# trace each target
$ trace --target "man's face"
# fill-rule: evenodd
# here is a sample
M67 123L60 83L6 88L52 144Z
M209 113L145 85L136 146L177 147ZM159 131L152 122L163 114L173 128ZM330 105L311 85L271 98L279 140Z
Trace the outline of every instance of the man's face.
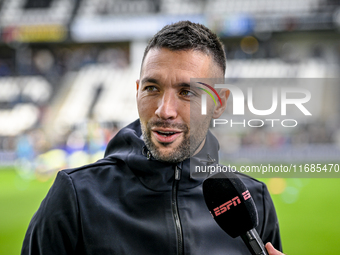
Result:
M137 86L137 103L144 140L148 148L154 157L159 160L169 162L180 162L198 152L202 146L213 114L213 104L208 104L207 111L207 115L201 115L201 97L200 90L190 87L190 78L200 78L213 77L212 69L213 65L211 57L199 51L187 50L189 51L171 51L165 48L157 49L154 48L149 51L143 63L140 80Z

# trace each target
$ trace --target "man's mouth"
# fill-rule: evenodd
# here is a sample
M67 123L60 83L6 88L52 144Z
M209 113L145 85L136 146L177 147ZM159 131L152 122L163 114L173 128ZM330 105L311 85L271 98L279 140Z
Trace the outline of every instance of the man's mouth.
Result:
M168 132L156 131L158 134L163 136L166 137L170 136L176 133L177 132Z
M157 141L161 143L172 143L175 139L181 135L182 131L176 130L172 130L160 129L156 128L152 130L152 131Z

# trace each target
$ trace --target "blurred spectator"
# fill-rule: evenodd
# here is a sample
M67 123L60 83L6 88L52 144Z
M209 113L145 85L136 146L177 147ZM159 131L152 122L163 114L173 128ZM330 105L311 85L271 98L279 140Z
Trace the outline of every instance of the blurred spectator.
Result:
M35 66L39 73L43 74L47 74L51 71L54 66L54 58L52 54L49 50L48 50L45 49L37 51L37 52L33 58L33 62L35 65Z
M0 60L0 77L3 76L7 76L11 75L11 71L7 64L3 61Z
M98 63L105 63L112 64L113 68L124 68L128 67L128 57L126 56L126 52L119 48L107 48L100 51L99 52L97 60Z

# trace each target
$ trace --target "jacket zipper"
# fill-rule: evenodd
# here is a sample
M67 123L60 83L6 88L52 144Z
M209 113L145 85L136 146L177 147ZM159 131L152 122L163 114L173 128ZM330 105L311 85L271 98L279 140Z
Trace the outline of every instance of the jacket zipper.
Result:
M179 215L178 204L177 197L178 187L181 176L181 168L176 165L175 168L175 176L172 188L172 212L176 228L177 242L177 253L178 255L182 255L184 254L183 235L181 223Z

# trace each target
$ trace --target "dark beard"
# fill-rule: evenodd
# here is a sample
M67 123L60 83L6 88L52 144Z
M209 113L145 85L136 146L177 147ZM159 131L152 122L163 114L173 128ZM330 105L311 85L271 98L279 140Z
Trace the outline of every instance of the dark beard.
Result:
M187 125L183 124L175 124L168 121L149 121L146 128L141 122L141 127L144 141L148 149L151 153L154 158L160 161L175 163L181 162L188 158L192 155L195 150L191 151L190 142L189 129ZM164 155L151 140L151 127L171 128L178 129L183 132L184 138L181 144L175 149L171 152ZM162 144L164 147L170 144Z

